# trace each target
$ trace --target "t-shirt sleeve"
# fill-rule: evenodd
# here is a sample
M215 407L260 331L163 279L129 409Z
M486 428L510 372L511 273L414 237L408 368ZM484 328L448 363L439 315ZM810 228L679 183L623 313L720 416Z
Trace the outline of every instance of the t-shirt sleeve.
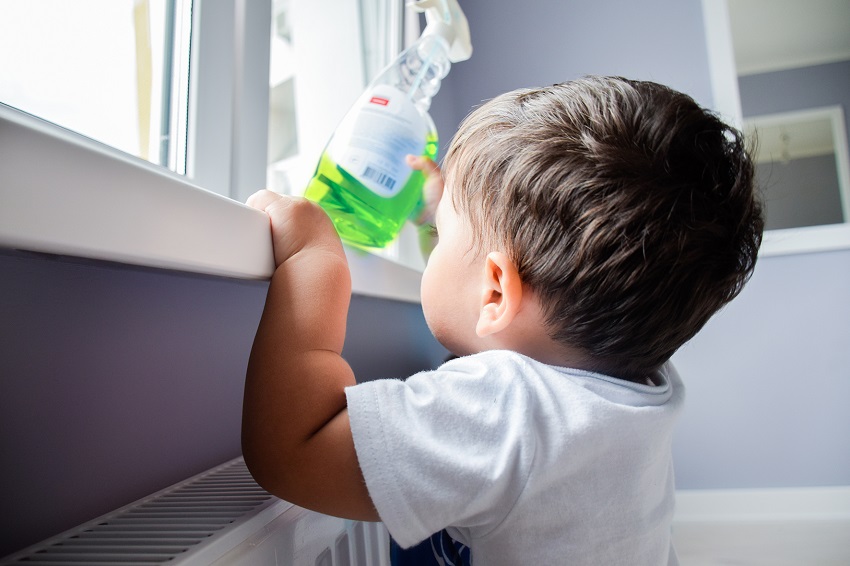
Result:
M346 390L350 420L357 456L371 497L381 518L396 541L405 548L448 526L468 528L483 536L498 525L510 511L525 486L534 456L535 446L529 395L515 368L497 367L474 356L453 360L435 371L420 373L406 380L378 380L350 387Z

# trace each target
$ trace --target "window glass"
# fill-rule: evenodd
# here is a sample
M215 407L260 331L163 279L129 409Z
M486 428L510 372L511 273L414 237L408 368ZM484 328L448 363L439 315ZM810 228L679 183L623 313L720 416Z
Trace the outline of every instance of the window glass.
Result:
M314 170L321 150L341 118L368 82L401 51L403 3L380 0L328 0L318 3L307 0L273 0L269 80L269 125L267 187L285 194L301 194Z
M188 76L188 57L191 2L178 0L0 0L0 102L47 120L123 151L180 172L185 173L185 142Z
M268 150L266 187L279 193L301 195L315 170L321 152L339 122L369 82L400 53L406 36L416 38L419 34L419 15L405 9L402 1L368 0L273 0L269 80L269 107ZM407 224L398 238L383 248L369 250L373 254L420 271L424 266L415 229Z

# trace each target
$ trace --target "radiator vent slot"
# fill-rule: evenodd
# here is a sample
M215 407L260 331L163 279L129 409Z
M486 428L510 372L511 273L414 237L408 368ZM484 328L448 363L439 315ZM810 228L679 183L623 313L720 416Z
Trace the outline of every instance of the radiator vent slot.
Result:
M389 566L389 536L383 524L349 521L308 511L270 495L254 482L242 459L239 458L0 560L0 566L258 566L273 564L290 564L310 566Z
M292 506L270 495L256 484L240 458L169 488L2 560L2 564L31 564L41 566L152 565L171 564L200 545L208 545L233 529L234 525L272 505Z

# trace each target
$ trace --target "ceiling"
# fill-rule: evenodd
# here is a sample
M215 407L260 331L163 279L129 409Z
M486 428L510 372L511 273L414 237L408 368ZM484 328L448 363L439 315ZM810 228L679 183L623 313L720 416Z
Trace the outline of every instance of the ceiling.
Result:
M745 75L846 60L850 60L850 0L728 0L729 10L737 70L739 75Z

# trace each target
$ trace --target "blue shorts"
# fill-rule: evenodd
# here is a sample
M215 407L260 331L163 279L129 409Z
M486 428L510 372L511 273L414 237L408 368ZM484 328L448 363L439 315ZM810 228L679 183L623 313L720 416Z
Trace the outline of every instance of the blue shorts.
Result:
M390 561L392 566L471 566L471 554L469 548L451 538L446 530L442 530L417 545L404 550L391 539L390 546Z

